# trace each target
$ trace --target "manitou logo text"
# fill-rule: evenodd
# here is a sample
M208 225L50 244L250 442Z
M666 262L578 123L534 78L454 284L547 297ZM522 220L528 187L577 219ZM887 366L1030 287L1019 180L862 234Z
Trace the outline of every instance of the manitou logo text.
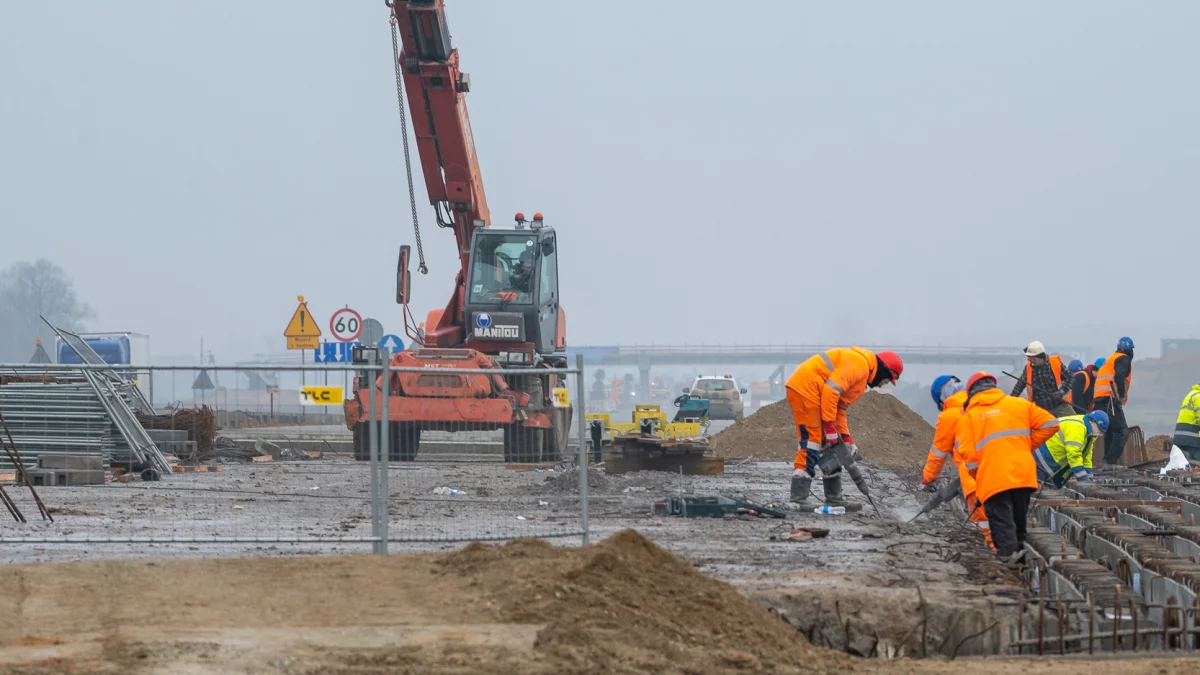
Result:
M485 327L476 326L473 335L478 338L499 339L507 339L516 340L520 339L520 328L517 326L493 326Z

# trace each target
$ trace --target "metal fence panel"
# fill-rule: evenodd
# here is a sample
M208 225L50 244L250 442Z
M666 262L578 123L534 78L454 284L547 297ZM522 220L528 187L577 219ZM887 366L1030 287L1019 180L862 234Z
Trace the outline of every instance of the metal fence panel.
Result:
M0 529L0 560L42 559L48 543L57 555L122 557L173 554L270 555L388 550L388 543L410 549L525 537L585 539L586 521L581 475L577 468L582 427L581 366L552 372L555 384L570 391L563 399L570 407L540 406L522 421L558 420L558 428L498 422L471 409L497 409L496 401L413 397L403 383L430 375L427 370L341 365L204 369L216 387L177 397L174 408L156 408L156 415L137 415L140 433L151 436L170 461L173 470L159 481L119 481L109 474L103 484L37 487L56 520L30 522ZM85 384L91 365L72 366L68 376L62 366L0 365L0 414L9 419L24 465L33 466L37 456L91 452L116 471L133 462L107 412ZM348 424L344 405L304 405L301 389L311 383L382 382L385 377L393 384L389 389L344 389L346 398L366 398L366 411ZM199 368L141 367L128 369L156 380L202 381ZM529 378L529 370L475 372L515 383ZM22 507L30 498L24 491L8 490ZM459 405L466 415L445 416ZM438 377L453 377L455 370L442 370Z

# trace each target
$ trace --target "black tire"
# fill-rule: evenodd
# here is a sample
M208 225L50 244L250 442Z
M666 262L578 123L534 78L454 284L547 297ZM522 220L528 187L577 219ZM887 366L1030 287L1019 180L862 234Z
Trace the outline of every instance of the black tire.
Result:
M561 408L553 410L552 417L552 428L543 432L545 436L543 448L542 461L547 462L558 462L567 454L567 445L570 432L573 412L571 408Z
M421 436L421 429L419 424L410 422L389 422L389 461L398 462L414 462L418 455Z
M534 463L540 461L545 437L542 429L534 427L524 427L518 424L505 426L503 433L503 440L504 462L509 463Z
M354 459L358 461L369 461L369 440L366 423L356 423L352 431L352 436L353 440L352 445Z

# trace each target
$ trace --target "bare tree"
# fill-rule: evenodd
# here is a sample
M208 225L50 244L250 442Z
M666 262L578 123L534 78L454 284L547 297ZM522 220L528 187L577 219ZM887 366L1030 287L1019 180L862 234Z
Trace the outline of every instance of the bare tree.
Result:
M32 355L36 338L40 337L49 352L53 349L53 333L39 317L44 316L57 325L73 330L79 329L84 321L94 315L92 309L77 297L72 280L60 267L45 259L40 259L32 263L19 262L0 272L0 360L11 362L24 362Z

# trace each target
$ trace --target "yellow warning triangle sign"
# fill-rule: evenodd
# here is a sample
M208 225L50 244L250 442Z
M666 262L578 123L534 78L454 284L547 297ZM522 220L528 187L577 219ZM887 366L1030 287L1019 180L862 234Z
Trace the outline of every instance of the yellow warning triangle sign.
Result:
M305 302L301 299L300 303L287 326L283 334L286 337L292 338L309 337L319 337L322 333L316 321L310 313Z

